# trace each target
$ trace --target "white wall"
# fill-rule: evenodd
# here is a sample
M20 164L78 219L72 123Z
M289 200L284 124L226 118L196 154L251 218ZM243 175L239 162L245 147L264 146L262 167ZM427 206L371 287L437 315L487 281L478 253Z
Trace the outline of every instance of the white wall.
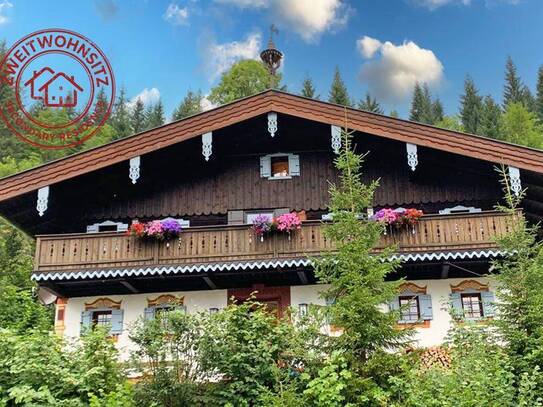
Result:
M124 311L123 322L123 332L119 336L117 344L123 359L127 358L130 350L135 347L128 337L128 331L133 323L139 318L143 316L144 309L147 307L147 298L153 299L162 294L171 294L180 297L184 297L184 304L187 308L187 312L194 313L201 311L206 311L210 308L223 308L227 306L227 290L209 290L207 291L171 292L144 294L120 295L112 295L107 297L114 301L121 301L121 307ZM81 314L85 309L85 303L91 303L102 296L96 296L94 297L87 297L73 298L69 299L65 309L65 325L64 336L72 338L80 337L80 328Z
M147 307L147 298L154 298L162 294L171 294L184 297L184 303L189 313L208 310L210 308L223 308L227 306L227 290L209 290L205 291L175 292L106 296L115 301L122 301L121 307L124 311L124 329L118 340L118 345L123 358L127 357L130 350L133 346L128 337L128 331L131 324L143 315L144 308ZM451 321L448 311L448 299L451 292L450 285L456 285L467 278L459 279L431 280L411 280L419 286L427 286L427 293L432 296L433 318L428 328L417 328L414 339L417 345L423 347L434 346L442 343L450 326ZM78 337L80 333L80 322L81 314L85 309L85 303L91 303L101 296L90 297L70 298L66 306L64 335L68 337ZM318 294L327 287L323 285L291 286L291 306L297 309L298 305L302 303L324 305L326 301ZM489 284L490 291L495 291L495 281L487 278L472 278L484 284Z

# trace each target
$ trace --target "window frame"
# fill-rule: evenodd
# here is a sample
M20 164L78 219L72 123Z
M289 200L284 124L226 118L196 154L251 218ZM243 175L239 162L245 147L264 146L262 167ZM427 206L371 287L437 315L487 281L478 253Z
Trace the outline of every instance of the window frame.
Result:
M462 310L464 318L470 320L476 320L484 318L485 316L481 292L460 292L460 301L462 306ZM470 310L471 308L470 314L472 315L468 316L466 307L464 303L464 298L473 298L477 296L478 302L477 300L479 311L479 315L473 315L474 310L473 307L473 303L470 299L469 305Z
M421 321L421 310L419 296L418 294L414 295L407 294L407 295L398 295L398 301L400 313L400 318L399 323L417 323ZM405 316L410 317L414 314L411 313L412 309L411 302L415 301L417 313L417 319L410 319L412 318L406 319ZM408 300L407 304L402 304L402 300ZM405 313L406 306L408 311L409 312Z
M97 327L111 327L113 314L112 309L97 309L95 310L90 310L91 312L91 325L93 329ZM104 323L99 321L99 317L105 315L109 315L108 322Z

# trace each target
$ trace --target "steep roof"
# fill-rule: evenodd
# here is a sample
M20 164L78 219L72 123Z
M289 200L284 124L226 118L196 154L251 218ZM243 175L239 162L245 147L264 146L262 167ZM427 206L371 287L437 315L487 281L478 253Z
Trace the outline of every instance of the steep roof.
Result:
M377 136L409 143L470 157L499 164L511 165L526 170L543 173L543 151L469 134L444 129L323 102L275 90L269 90L199 114L177 121L98 147L51 162L29 170L0 179L0 202L40 188L44 186L50 185L148 153L257 116L272 112L293 116L331 125L344 126L346 119L348 128Z

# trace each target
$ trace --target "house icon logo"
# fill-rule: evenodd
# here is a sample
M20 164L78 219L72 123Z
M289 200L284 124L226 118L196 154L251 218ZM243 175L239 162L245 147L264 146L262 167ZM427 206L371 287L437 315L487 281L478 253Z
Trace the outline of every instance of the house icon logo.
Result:
M77 106L78 92L83 92L83 88L76 82L73 76L70 76L63 72L56 72L48 66L38 71L34 71L32 77L24 83L25 87L30 88L30 97L35 100L42 100L45 107L62 107L67 108Z

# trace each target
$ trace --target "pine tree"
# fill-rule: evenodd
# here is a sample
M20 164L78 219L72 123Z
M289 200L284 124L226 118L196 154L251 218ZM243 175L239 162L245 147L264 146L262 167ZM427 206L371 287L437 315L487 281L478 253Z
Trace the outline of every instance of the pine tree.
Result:
M308 98L315 99L319 99L321 95L316 95L316 91L312 80L310 77L306 77L303 82L302 85L302 89L300 93L300 95Z
M127 107L126 92L123 86L120 91L120 92L114 107L114 111L111 118L111 123L114 130L114 134L113 138L114 140L126 137L132 134L132 127L130 121L130 115Z
M394 110L392 110L391 112L390 110L389 116L394 118L398 118L400 117L398 111Z
M436 98L432 103L432 124L436 125L435 124L443 120L444 116L444 109L442 104L439 98Z
M464 93L461 97L460 115L463 127L466 132L474 134L478 134L481 129L482 119L482 99L477 90L473 79L469 76L467 76L464 83Z
M105 93L105 92L104 88L100 88L97 95L96 106L100 105L103 106L102 113L97 115L96 123L101 123L105 116L107 111L107 107L109 102ZM111 124L111 116L107 118L106 123Z
M543 123L543 65L539 68L538 73L537 86L536 95L535 108L539 121Z
M512 59L509 55L506 62L505 81L503 97L503 109L505 110L510 103L524 103L526 96L524 86L520 77L518 76L516 67Z
M366 93L365 99L360 100L358 104L358 109L359 109L379 114L384 114L384 112L379 103L376 99L371 97L370 93Z
M179 120L192 115L202 112L201 102L202 100L202 95L201 91L194 92L190 89L179 105L174 111L172 115L172 120Z
M149 106L147 113L146 129L150 129L155 128L161 126L165 123L165 119L163 106L160 98L157 103L153 106Z
M336 66L333 79L329 93L329 102L332 103L344 106L353 106L345 84L341 77L340 72L338 67Z
M419 83L416 83L414 88L409 120L421 123L433 124L433 119L432 106L431 95L428 87L425 83L422 87Z
M143 101L139 97L135 103L130 119L131 126L134 133L139 133L145 130L147 120L145 108Z
M495 139L499 139L501 134L501 118L502 114L500 106L496 103L490 95L486 95L484 99L482 107L482 117L479 134Z

